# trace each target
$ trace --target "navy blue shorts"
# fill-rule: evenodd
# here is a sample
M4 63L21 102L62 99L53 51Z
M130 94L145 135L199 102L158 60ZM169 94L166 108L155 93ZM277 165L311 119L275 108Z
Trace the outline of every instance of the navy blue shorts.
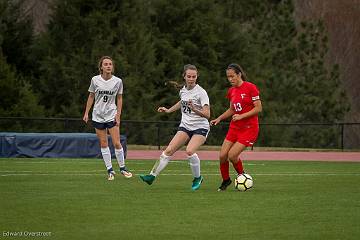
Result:
M115 126L116 124L116 122L115 121L109 122L101 123L94 121L92 121L92 126L97 129L103 130L105 129L109 129Z
M193 135L201 135L205 137L207 137L209 130L202 128L201 128L191 131L183 127L178 127L178 131L181 131L186 132L190 139Z

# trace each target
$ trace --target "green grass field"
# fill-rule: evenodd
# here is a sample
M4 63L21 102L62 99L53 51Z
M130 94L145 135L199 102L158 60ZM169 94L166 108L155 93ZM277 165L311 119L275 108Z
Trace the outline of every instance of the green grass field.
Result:
M138 175L149 171L155 161L143 160L128 160L127 165L135 175L132 179L126 179L118 174L113 182L107 181L102 159L17 159L1 158L0 163L0 239L19 238L29 233L47 232L48 236L40 237L44 239L205 239L325 239L360 239L360 163L268 161L246 161L244 167L254 177L254 188L246 192L238 192L232 186L225 192L216 192L221 179L218 173L218 161L201 161L202 173L205 179L200 189L195 192L191 191L191 171L186 161L172 161L154 183L150 187L139 180ZM22 234L24 235L10 238L9 234Z

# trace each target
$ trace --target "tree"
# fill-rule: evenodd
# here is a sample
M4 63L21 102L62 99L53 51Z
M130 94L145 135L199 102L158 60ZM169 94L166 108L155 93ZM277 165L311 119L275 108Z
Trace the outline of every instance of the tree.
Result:
M27 30L23 21L17 18L19 14L17 5L11 5L9 2L3 1L0 4L0 88L0 97L1 101L0 108L0 116L9 116L26 117L35 116L39 117L44 115L43 107L38 105L38 97L33 93L32 86L27 79L17 72L17 66L21 69L23 74L30 72L31 70L26 68L29 65L26 59L26 55L30 48L26 45L31 38L31 36ZM28 23L26 19L23 20Z
M129 114L133 118L138 116L144 104L140 104L138 97L143 95L143 103L150 102L144 93L148 93L152 85L147 85L140 91L135 89L145 85L145 79L157 71L153 59L151 35L147 30L145 22L147 8L144 1L135 1L131 4L126 1L121 1L110 3L97 0L91 1L79 0L75 1L58 1L52 19L49 24L48 31L40 36L37 55L40 60L40 66L41 78L37 86L42 89L42 102L51 114L67 116L80 116L83 110L91 77L98 74L97 65L98 59L104 55L112 56L116 64L116 75L123 78L125 87L124 102L138 103L138 107L129 108L129 112L123 111L125 115ZM137 98L135 102L131 100ZM55 88L49 86L57 86Z
M36 38L30 54L35 67L30 82L40 97L40 103L44 105L48 114L54 116L81 117L91 77L97 73L97 60L104 55L109 55L114 58L116 65L116 75L123 79L125 89L123 119L140 120L178 120L180 115L176 114L166 115L154 114L158 105L170 106L178 100L178 90L171 87L168 81L183 83L182 72L183 65L189 63L195 64L200 70L199 84L207 90L210 98L212 117L220 114L229 106L225 96L228 84L225 74L225 67L232 62L239 63L246 71L250 81L259 87L264 106L260 119L264 122L332 122L341 121L348 110L348 101L339 80L339 71L337 66L326 66L325 59L328 49L327 34L321 22L304 22L297 27L294 18L294 7L291 0L224 0L201 0L197 1L185 0L154 0L150 1L136 0L110 1L92 0L76 0L72 1L56 1L47 30ZM272 138L283 137L289 139L301 136L296 132L284 137L284 133L266 134ZM307 138L329 138L329 131L314 136L310 134Z
M18 72L24 76L30 76L34 67L34 61L30 57L32 49L31 48L33 44L33 35L32 20L22 14L21 9L21 2L17 3L16 1L1 1L0 6L1 17L0 17L2 24L2 38L1 45L3 54L6 58L7 62L18 70Z

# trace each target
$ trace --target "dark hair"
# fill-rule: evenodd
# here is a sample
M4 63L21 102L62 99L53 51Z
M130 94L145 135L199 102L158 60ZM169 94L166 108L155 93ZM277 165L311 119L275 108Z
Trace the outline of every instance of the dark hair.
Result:
M100 74L102 74L102 72L103 72L101 68L102 66L103 61L106 59L108 59L112 61L113 69L112 73L113 71L114 73L115 68L115 64L111 57L109 56L102 56L99 61L98 64L98 69Z
M239 64L234 63L230 63L232 64L229 64L226 70L227 70L231 69L235 71L236 74L240 74L241 72L242 78L242 79L246 81L248 80L247 77L246 73L244 71Z
M185 76L186 71L190 69L191 70L195 70L197 73L198 76L199 74L196 66L191 64L186 64L185 66L184 64L183 71L183 76Z

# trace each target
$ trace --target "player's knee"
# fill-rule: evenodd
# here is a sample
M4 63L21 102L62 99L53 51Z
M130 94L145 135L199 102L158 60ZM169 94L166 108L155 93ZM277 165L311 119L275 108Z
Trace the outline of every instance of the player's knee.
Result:
M109 146L108 145L107 141L100 141L100 146L101 148L105 148Z
M171 147L167 147L163 152L166 156L172 156L173 154L173 149Z
M229 153L228 158L232 163L236 163L238 160L238 155L232 154L230 154Z
M219 158L221 163L222 162L223 163L227 161L228 157L228 155L223 153L220 153Z

